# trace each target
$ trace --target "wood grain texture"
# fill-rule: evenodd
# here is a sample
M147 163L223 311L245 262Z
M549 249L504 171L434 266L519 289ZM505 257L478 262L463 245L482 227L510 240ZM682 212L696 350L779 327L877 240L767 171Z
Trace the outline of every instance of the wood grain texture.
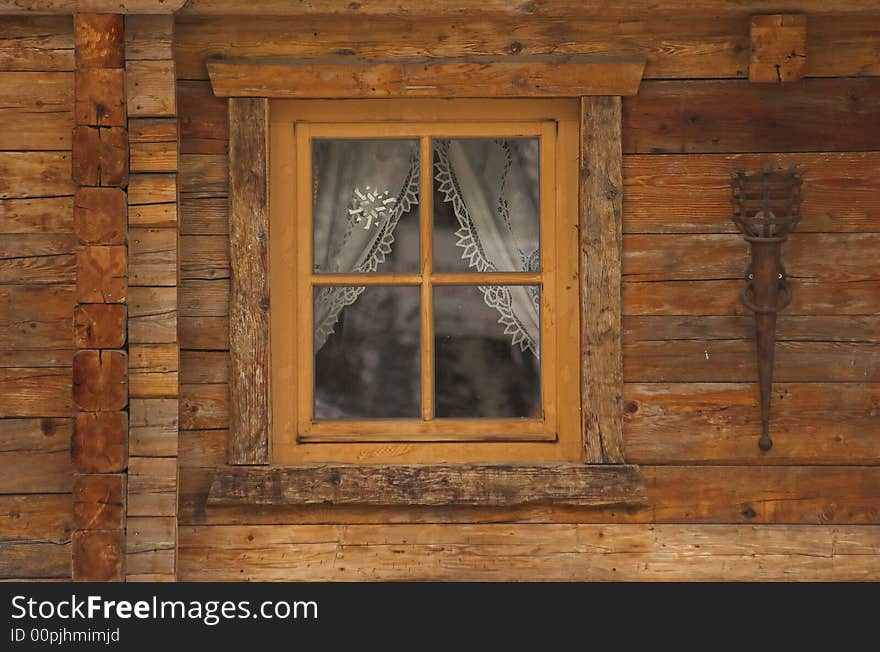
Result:
M587 95L634 95L638 90L645 64L642 57L594 57L585 55L558 57L476 58L368 61L349 58L330 60L300 60L264 62L209 60L207 65L214 92L218 97L327 98L412 97L575 97Z
M127 354L123 351L97 350L80 350L73 356L73 400L78 408L85 411L111 411L122 410L128 403L128 381Z
M125 474L77 474L73 484L73 513L75 528L83 530L121 530L124 526Z
M126 337L126 306L119 304L79 304L74 310L74 340L77 348L120 348L125 345Z
M587 461L621 463L624 459L621 412L621 395L623 378L621 350L621 289L622 213L621 103L619 98L584 98L581 102L580 193L580 223L581 253L580 266L582 302L582 408Z
M76 270L77 300L81 303L122 303L126 302L127 282L127 272L126 247L122 245L112 246L84 246L76 252Z
M73 408L70 392L70 368L0 368L0 417L69 417Z
M71 153L66 151L40 152L10 152L2 151L0 155L0 199L36 198L45 197L72 196L77 188L71 178Z
M17 16L3 15L0 33L0 71L72 71L74 67L74 36L72 15L40 16Z
M180 527L180 578L184 581L213 580L250 581L323 579L348 580L558 580L562 581L635 580L697 581L716 580L870 580L880 571L876 550L880 542L880 530L871 526L755 526L733 525L555 525L428 525L274 526Z
M125 243L127 214L125 193L120 188L99 188L81 187L76 191L74 210L74 230L81 243L91 245L120 245Z
M70 72L1 72L0 77L0 150L61 150L70 148L73 123L74 79Z
M121 581L124 555L122 540L123 534L121 530L78 530L73 533L71 554L73 567L72 577L74 581L83 582L98 582Z
M178 395L178 348L176 342L167 344L130 344L129 349L129 390L131 398L153 398L174 397Z
M74 29L77 69L92 68L119 68L123 67L124 45L124 28L123 19L118 6L111 9L105 5L104 11L97 10L90 13L87 3L67 3L74 16ZM50 0L41 4L50 6L41 7L43 13L53 4ZM21 8L21 3L16 3Z
M268 279L268 235L269 231L267 154L268 102L264 99L236 99L229 102L230 147L229 162L230 196L230 253L231 261L230 331L231 355L229 462L233 464L264 464L268 462L268 434L269 414L268 391L269 368Z
M177 289L173 287L133 287L129 289L128 302L128 338L131 343L138 344L173 343L177 340Z
M125 55L127 60L168 60L173 59L174 19L172 15L152 14L154 15L132 15L126 17L125 26Z
M177 230L173 229L149 229L133 228L129 230L128 244L129 266L129 283L133 286L176 286L178 278Z
M652 81L643 83L637 96L626 99L623 104L624 148L625 153L677 153L853 151L880 150L880 133L871 127L880 120L880 78L845 78L840 79L806 79L795 85L754 84L737 80Z
M128 142L126 129L119 127L111 127L103 128L84 126L76 126L73 133L72 170L72 180L81 186L102 186L120 187L127 185L128 173Z
M750 48L749 81L777 83L796 81L802 78L806 67L807 49L807 17L803 14L752 15L750 25Z
M0 340L13 351L38 350L71 350L74 345L70 317L74 309L74 288L69 285L0 285ZM69 357L65 365L69 363Z
M125 469L127 460L128 414L124 412L100 412L96 413L80 412L76 416L71 447L71 456L78 473L116 473Z
M127 516L175 516L177 505L177 458L130 457L127 492Z
M177 455L178 447L178 401L173 398L151 398L147 399L131 399L130 404L130 429L129 450L131 455L137 457L173 457Z
M0 234L19 233L30 233L59 234L70 233L73 229L73 199L69 197L50 197L52 198L14 200L10 199L0 200Z
M75 77L76 90L75 119L77 125L112 127L124 127L126 123L126 109L124 99L124 71L120 68L85 68L77 71Z
M10 403L3 405L0 413L5 417L17 415L28 416L28 412L38 415L42 412L61 412L64 418L5 418L0 421L0 466L8 471L0 475L0 494L25 493L70 493L73 469L70 457L70 444L72 433L72 426L70 398L70 370L59 370L59 374L48 378L55 389L44 394L45 405L38 401L15 408L14 397L9 392L10 387L15 381L15 375L11 383L0 386L1 396L10 396ZM60 410L49 401L60 399L68 402Z
M622 465L547 464L543 465L331 465L327 464L260 469L239 468L219 471L209 493L209 504L303 505L307 504L421 505L468 505L499 506L538 503L552 503L587 506L644 502L644 493L637 467Z
M129 121L130 169L131 173L165 173L176 172L178 164L178 143L177 120L172 118L138 118Z
M175 83L175 75L174 60L127 60L126 65L126 100L129 117L172 117L176 116Z
M154 14L173 13L181 8L186 0L16 0L4 2L0 7L4 14L78 14L88 12L94 12L98 14Z

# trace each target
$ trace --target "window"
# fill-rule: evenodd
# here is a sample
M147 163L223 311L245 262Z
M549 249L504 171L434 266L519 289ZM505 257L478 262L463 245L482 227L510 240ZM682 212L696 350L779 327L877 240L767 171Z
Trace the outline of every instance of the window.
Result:
M273 462L542 462L583 460L579 422L580 390L577 199L579 104L577 100L537 100L275 101L270 108L270 323L272 363Z

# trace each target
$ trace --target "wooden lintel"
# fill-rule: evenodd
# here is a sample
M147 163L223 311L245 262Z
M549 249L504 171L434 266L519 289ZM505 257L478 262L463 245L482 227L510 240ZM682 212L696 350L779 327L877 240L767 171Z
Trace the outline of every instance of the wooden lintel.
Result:
M81 13L102 14L173 14L182 8L187 0L0 0L0 15L55 14L77 14Z
M304 505L309 504L403 506L510 506L545 503L587 507L620 504L645 504L646 495L638 467L631 465L593 465L563 463L536 465L306 465L265 468L245 467L223 469L215 477L209 493L208 505Z
M402 60L364 60L349 58L310 60L208 60L207 66L214 93L217 97L256 97L300 99L455 97L571 97L601 95L629 96L637 94L646 61L642 56L524 56Z

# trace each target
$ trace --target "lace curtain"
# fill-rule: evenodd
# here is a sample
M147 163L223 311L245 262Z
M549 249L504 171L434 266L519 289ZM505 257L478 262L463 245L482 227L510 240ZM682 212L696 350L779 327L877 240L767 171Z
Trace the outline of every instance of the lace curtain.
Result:
M435 141L434 177L445 202L451 204L459 229L454 233L462 260L471 272L534 272L540 269L539 254L538 139L514 140L462 139ZM323 141L316 147L315 166L320 172L320 187L314 190L314 227L314 261L316 273L369 272L378 271L394 248L395 231L402 217L418 204L419 180L418 144L414 141L358 141L354 147L351 141ZM498 312L499 329L510 338L511 344L539 358L539 298L536 286L480 286L484 302ZM315 351L320 350L333 330L343 309L357 301L364 287L322 287L315 296Z

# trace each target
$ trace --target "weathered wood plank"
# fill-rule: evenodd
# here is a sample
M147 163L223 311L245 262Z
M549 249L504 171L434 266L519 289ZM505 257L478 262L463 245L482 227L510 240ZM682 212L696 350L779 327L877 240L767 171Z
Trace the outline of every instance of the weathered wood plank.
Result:
M162 204L151 204L131 206L129 210L129 217L128 222L130 227L135 228L146 228L150 229L155 228L176 228L178 223L177 216L178 211L176 203L166 203Z
M211 429L228 428L229 422L229 384L181 384L179 388L180 398L180 429Z
M106 5L101 9L88 9L89 2L79 2L75 3L65 3L72 9L69 13L74 13L74 29L77 69L90 68L119 68L123 67L124 47L124 25L119 5L112 8ZM37 3L45 6L40 8L44 12L54 4L51 0L47 2ZM92 2L96 7L100 7L102 3ZM18 8L23 9L22 3L17 2Z
M124 553L121 530L79 530L73 533L71 554L73 567L73 581L93 582L122 581L122 574Z
M162 15L133 15L126 18L125 27L125 55L127 60L168 60L173 58L174 17L168 14Z
M178 348L176 343L168 344L130 344L129 349L129 393L132 398L157 398L174 397L178 395Z
M703 580L869 580L880 574L880 530L871 526L817 526L675 525L620 525L479 525L305 526L181 527L179 533L179 572L181 581L212 580L385 580L647 580L686 581Z
M223 317L229 314L229 306L230 284L229 280L221 279L210 281L181 281L178 289L179 307L181 317Z
M206 280L230 277L230 239L224 235L213 236L205 235L180 237L181 279Z
M580 278L582 315L581 338L583 343L581 396L586 457L588 461L622 463L624 459L622 434L621 401L623 366L621 355L621 289L622 211L621 106L619 98L583 98L581 102L580 193Z
M131 287L129 291L128 303L129 315L128 324L129 328L128 333L129 341L134 344L174 343L177 338L177 289L173 287Z
M862 152L858 153L807 153L739 155L710 154L688 155L629 155L624 157L624 233L734 233L737 229L731 220L730 179L738 165L750 171L761 169L765 163L782 169L797 164L803 171L804 180L801 218L796 233L821 232L877 232L880 228L880 152Z
M807 79L796 85L752 84L746 81L655 81L643 83L638 95L626 99L623 104L624 152L631 153L863 151L880 149L880 133L871 127L880 120L880 80L872 78L846 78L842 79Z
M645 65L644 57L609 57L586 55L546 56L464 57L447 59L383 60L362 60L348 57L342 60L237 61L221 59L208 60L207 65L214 92L218 97L347 98L400 97L572 97L591 95L634 95L638 90Z
M74 75L66 72L1 72L0 77L0 150L62 150L71 148L71 135L74 122Z
M116 473L125 469L127 456L128 418L127 412L101 412L95 413L81 412L76 415L74 426L74 433L71 444L71 457L78 473Z
M642 464L688 463L693 464L880 464L880 443L876 437L880 400L880 383L776 383L773 388L772 425L777 447L756 458L754 443L760 432L760 425L756 385L751 383L627 383L624 387L624 415L628 460Z
M68 418L8 418L0 420L0 467L10 470L0 475L0 494L21 493L70 493L73 469L70 457L70 443L72 431L72 420ZM65 371L67 390L64 394L69 398L69 371ZM11 411L7 408L2 413L7 416ZM65 412L70 413L69 407Z
M179 167L179 183L181 199L212 198L225 198L228 194L228 170L229 166L228 157L224 154L185 154L180 156Z
M228 201L224 198L208 198L206 199L185 199L180 202L180 232L181 236L194 235L228 235Z
M179 405L176 399L152 398L148 399L132 399L130 403L130 429L129 452L134 457L173 457L177 455L178 447L178 415Z
M227 101L214 95L209 82L205 81L178 80L177 87L179 122L180 126L181 154L225 154L228 149L228 114ZM200 61L201 69L204 70L204 62ZM179 76L182 71L178 70Z
M177 503L177 459L172 458L130 457L129 466L127 505L127 517L144 516L175 516Z
M73 21L71 15L42 16L17 16L3 15L0 33L0 71L72 71L74 67L74 44Z
M79 474L74 478L73 493L73 504L74 524L77 529L112 530L123 530L124 520L125 474Z
M73 407L70 389L70 368L0 368L0 417L70 417Z
M53 578L67 579L71 578L71 543L62 544L30 541L28 542L6 542L0 543L0 578L22 580Z
M153 204L170 203L176 202L177 188L176 174L134 174L129 178L128 195L129 206Z
M59 151L47 152L13 152L1 151L0 156L0 199L19 199L47 197L72 196L77 188L71 177L71 153Z
M267 138L268 120L268 101L264 99L235 99L229 101L230 146L229 165L230 193L230 257L233 262L231 272L230 317L231 366L229 425L230 434L228 459L231 464L264 464L268 462L268 430L266 426L269 422L268 385L269 381L268 266L268 235L269 231Z
M15 234L13 235L0 235L0 284L21 284L72 283L75 277L74 256L77 240L72 234Z
M178 145L177 120L173 118L137 118L129 121L130 165L131 173L171 173L177 171L178 163Z
M181 8L185 0L37 0L15 0L2 6L3 13L16 14L74 14L88 12L93 12L101 14L111 13L124 14L153 14L174 13Z
M17 542L40 541L58 544L69 544L72 530L71 499L70 494L33 494L31 495L20 495L0 496L0 542Z
M745 314L749 313L738 298L742 285L742 280L712 280L692 281L672 280L653 282L623 282L623 304L624 314L635 315L724 315ZM871 280L830 282L824 279L818 281L791 279L790 284L793 296L792 304L784 310L786 315L868 315L876 313L880 291L880 281ZM200 292L189 299L194 302L208 298Z
M181 365L181 382L189 384L208 383L228 383L230 375L229 370L230 365L229 354L225 351L181 351L180 361Z
M645 496L637 467L621 465L550 464L544 465L336 465L327 464L260 469L237 468L218 471L209 494L209 505L252 504L260 505L349 504L393 505L466 505L499 506L538 503L551 503L588 506L644 502Z
M822 76L826 77L847 76L876 75L880 73L880 15L862 17L842 16L824 16L819 20L813 20L807 31L807 49L808 53L806 75L811 77Z
M128 371L127 354L123 351L97 350L80 350L73 356L73 400L79 409L89 411L113 411L122 410L128 403Z
M54 197L38 199L16 199L0 200L0 233L6 234L13 233L28 233L57 234L70 233L73 229L73 199L69 197Z
M177 533L176 519L172 517L133 517L128 519L126 545L126 575L173 574L175 570L176 537Z
M172 117L176 115L175 85L175 71L174 60L139 60L126 62L126 98L128 113L130 117Z
M0 286L0 341L13 350L34 349L72 349L74 343L71 328L71 315L74 309L74 288L68 285L48 286L18 285Z
M173 229L138 229L129 229L129 283L133 286L176 286L178 277L177 242L177 231Z
M202 350L229 350L229 323L226 317L180 317L179 338L181 349Z

